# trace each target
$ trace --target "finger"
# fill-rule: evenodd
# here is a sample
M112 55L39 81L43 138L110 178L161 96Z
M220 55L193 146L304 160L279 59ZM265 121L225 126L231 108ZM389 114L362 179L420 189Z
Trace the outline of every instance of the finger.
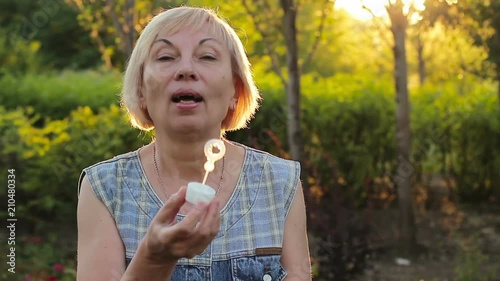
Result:
M206 213L199 223L198 227L198 231L203 235L209 235L211 240L218 232L220 225L220 201L213 200L210 204Z
M201 202L197 204L196 204L184 219L178 224L176 226L184 231L188 232L192 232L201 219L207 211L208 204Z
M155 218L158 222L163 223L171 223L175 218L180 209L185 202L186 187L182 186L178 191L178 192L174 194L169 198L158 212Z
M220 203L214 200L207 206L207 211L196 226L195 231L191 237L192 244L190 249L188 253L191 257L202 253L217 234L219 229L220 223Z

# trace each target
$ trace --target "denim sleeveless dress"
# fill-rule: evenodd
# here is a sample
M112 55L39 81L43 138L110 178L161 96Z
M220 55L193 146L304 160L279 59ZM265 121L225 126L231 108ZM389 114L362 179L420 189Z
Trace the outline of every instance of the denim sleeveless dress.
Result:
M185 280L193 281L202 280L214 280L218 281L233 280L265 280L283 280L286 274L280 262L285 220L296 192L300 176L300 167L298 162L282 159L267 153L244 146L245 156L243 167L234 191L227 203L221 210L221 224L218 234L203 253L191 259L184 258L179 260L171 278L172 281ZM125 248L124 262L128 265L133 257L153 218L162 206L162 202L148 181L136 150L93 165L83 170L80 180L86 175L97 198L103 202L115 221ZM177 222L182 221L185 215L177 214Z

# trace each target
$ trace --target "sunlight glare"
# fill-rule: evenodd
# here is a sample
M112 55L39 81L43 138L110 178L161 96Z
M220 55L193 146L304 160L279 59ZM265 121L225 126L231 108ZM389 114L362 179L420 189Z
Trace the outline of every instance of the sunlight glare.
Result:
M387 13L385 7L388 2L394 0L335 0L335 9L344 9L350 14L357 19L362 20L371 20L373 16L370 13L370 12L363 8L363 4L372 11L374 15L378 17L382 17L387 18ZM414 3L415 7L418 11L423 11L425 8L424 4L425 0L403 0L404 4L405 2L406 13L411 3Z

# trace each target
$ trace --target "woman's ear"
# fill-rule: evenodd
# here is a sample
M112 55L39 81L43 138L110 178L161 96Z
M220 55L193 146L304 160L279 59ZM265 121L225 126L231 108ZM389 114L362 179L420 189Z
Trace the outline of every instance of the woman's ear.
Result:
M230 104L229 109L229 110L234 111L236 108L237 102L238 101L233 99Z
M144 65L141 65L137 91L138 100L140 108L143 110L147 109L146 102L146 98L144 94L145 90L144 79Z
M147 108L145 99L141 96L139 98L139 105L142 111L143 109L143 111Z
M243 89L243 85L241 80L239 77L235 76L234 81L235 81L234 84L235 92L231 99L230 106L230 110L235 110L237 105L239 96Z
M141 86L137 89L137 93L138 101L139 105L142 110L146 109L146 98L144 94L144 89L141 84Z

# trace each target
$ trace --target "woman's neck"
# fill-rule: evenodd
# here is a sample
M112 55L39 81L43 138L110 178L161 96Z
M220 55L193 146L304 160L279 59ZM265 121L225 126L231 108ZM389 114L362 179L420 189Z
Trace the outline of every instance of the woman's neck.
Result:
M172 138L167 135L158 135L154 143L156 155L154 155L157 167L160 173L173 179L187 179L200 181L204 174L204 164L207 160L204 153L204 147L206 142L213 137L180 138L176 137ZM216 163L216 169L220 164L221 163Z

